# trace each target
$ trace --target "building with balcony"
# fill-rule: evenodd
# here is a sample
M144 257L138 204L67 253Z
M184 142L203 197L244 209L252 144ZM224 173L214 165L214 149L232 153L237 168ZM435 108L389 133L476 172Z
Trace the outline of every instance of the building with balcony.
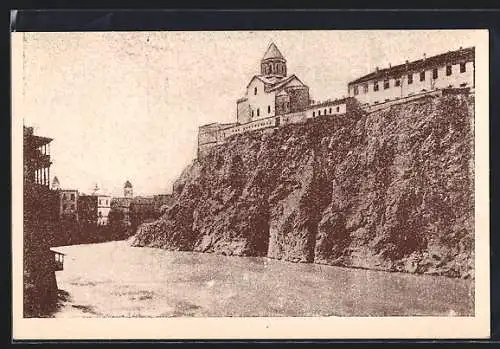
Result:
M52 163L50 159L50 144L53 139L45 137L34 135L33 127L27 127L23 126L23 134L24 170L24 175L25 183L41 185L49 187L50 183L50 167Z
M49 189L50 168L51 164L50 153L50 146L51 138L35 135L32 127L23 127L23 242L23 309L24 317L40 317L47 313L55 304L57 297L57 284L55 276L55 266L53 256L50 248L54 241L54 235L59 215L57 193Z

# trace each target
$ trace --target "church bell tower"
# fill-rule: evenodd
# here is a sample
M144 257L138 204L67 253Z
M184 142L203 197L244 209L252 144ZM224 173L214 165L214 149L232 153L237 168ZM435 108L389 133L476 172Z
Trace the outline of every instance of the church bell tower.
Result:
M263 57L261 61L261 75L267 76L272 75L282 77L286 77L287 73L286 61L281 53L275 44L271 43Z

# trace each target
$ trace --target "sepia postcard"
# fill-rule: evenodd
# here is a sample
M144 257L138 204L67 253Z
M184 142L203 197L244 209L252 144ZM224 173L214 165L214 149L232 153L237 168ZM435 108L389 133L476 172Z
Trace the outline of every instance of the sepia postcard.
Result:
M299 30L289 31L14 32L12 38L13 331L14 339L223 339L488 338L490 329L489 261L488 30Z

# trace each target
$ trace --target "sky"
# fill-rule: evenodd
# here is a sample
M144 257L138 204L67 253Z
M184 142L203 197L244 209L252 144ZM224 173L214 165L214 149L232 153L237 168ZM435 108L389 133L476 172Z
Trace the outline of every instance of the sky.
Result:
M197 135L199 125L215 122L234 122L236 118L236 100L244 95L245 87L253 76L260 73L260 60L271 42L275 43L287 60L288 73L297 75L310 89L311 98L317 101L346 96L348 82L373 71L377 66L381 68L414 60L452 50L476 45L477 32L464 30L430 31L356 31L144 32L15 33L23 36L22 111L24 124L35 128L36 134L53 138L51 146L51 176L57 176L63 188L90 192L95 182L107 195L122 196L124 181L131 180L136 195L148 195L171 192L172 185L186 166L196 157Z

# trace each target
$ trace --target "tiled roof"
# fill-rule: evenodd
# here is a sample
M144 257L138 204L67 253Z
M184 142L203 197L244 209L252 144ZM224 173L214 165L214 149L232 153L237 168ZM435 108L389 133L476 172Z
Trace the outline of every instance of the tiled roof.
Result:
M475 47L470 47L454 51L448 52L434 56L406 63L376 71L361 77L349 83L349 85L356 84L377 79L383 79L393 77L398 77L410 71L426 70L433 67L440 66L448 63L455 64L460 62L473 60L475 55Z

